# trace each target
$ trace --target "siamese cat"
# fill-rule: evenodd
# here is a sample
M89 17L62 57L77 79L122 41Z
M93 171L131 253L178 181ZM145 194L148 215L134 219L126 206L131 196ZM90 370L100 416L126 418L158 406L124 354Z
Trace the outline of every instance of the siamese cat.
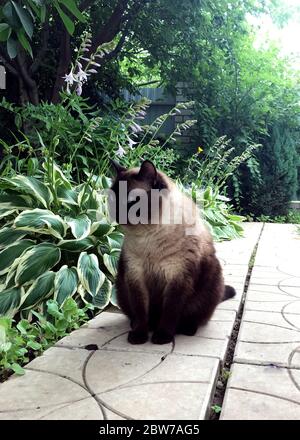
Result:
M153 331L151 340L155 344L163 344L171 342L176 334L194 335L199 327L208 321L219 303L234 296L236 291L230 286L225 286L220 264L216 256L212 238L202 221L195 204L187 197L182 194L171 179L156 169L152 162L144 161L140 168L127 169L112 160L116 173L116 177L111 188L115 201L115 219L123 225L124 241L119 262L116 283L117 298L120 308L130 318L131 330L128 335L128 341L133 344L144 344L148 339L149 331ZM139 205L141 197L134 194L146 194L148 198L146 206ZM158 203L153 203L152 193L162 193ZM129 213L135 210L136 215L132 221Z

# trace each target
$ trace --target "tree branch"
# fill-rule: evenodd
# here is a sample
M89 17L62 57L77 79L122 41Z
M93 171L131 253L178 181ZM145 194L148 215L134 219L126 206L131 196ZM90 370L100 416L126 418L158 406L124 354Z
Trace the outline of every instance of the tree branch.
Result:
M104 43L112 41L119 32L120 31L122 22L123 22L125 13L129 3L129 0L119 0L111 16L107 22L93 39L91 48L90 53L94 53L99 46Z
M32 103L36 105L39 103L38 91L36 82L34 80L31 76L28 69L26 61L26 58L23 51L20 51L17 56L17 61L20 71L21 76L28 91L29 96Z
M121 51L126 41L126 39L130 32L132 23L136 18L138 14L142 8L148 1L148 0L144 1L135 1L132 6L126 18L126 24L123 31L120 39L117 45L114 50L108 53L102 58L102 62L115 58Z
M66 29L63 27L62 31L62 35L60 49L60 56L57 71L55 83L53 89L51 102L55 103L59 103L59 94L63 86L64 82L63 76L65 75L69 66L70 67L71 59L70 36Z

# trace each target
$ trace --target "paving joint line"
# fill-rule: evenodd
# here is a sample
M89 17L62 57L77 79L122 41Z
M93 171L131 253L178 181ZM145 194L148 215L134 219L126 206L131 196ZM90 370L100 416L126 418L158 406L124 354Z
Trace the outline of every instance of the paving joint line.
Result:
M227 386L227 382L230 374L231 367L233 363L234 355L242 321L247 293L250 285L251 276L255 265L255 260L259 244L265 227L265 222L263 224L256 243L251 254L248 264L248 269L244 284L242 296L239 308L236 315L235 321L233 325L233 329L230 335L224 362L220 361L220 373L216 381L216 385L212 400L210 412L208 408L208 418L212 420L219 420L221 412L217 413L211 408L215 405L222 407ZM219 383L221 386L217 387Z

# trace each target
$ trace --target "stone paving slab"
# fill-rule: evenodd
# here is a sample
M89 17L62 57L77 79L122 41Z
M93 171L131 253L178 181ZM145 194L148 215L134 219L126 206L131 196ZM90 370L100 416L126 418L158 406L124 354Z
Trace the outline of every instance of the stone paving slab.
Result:
M232 369L232 373L230 377L221 415L221 419L251 420L262 419L268 420L287 419L300 419L300 370L295 369L279 368L271 366L246 365L235 363Z
M208 416L217 378L225 356L230 336L241 301L250 258L261 232L262 224L245 224L245 238L217 245L217 251L223 265L226 283L234 286L238 293L236 298L220 304L209 323L198 331L195 337L177 336L174 343L161 346L148 343L137 346L130 345L127 341L129 326L128 320L121 313L103 312L80 329L75 331L60 341L40 357L28 364L25 375L21 377L12 376L9 380L0 385L0 419L106 419L111 420L134 419L204 419Z
M225 396L221 419L300 419L300 257L300 237L296 232L295 226L291 225L266 224L259 242L257 253L246 298L243 317L234 356L234 363Z

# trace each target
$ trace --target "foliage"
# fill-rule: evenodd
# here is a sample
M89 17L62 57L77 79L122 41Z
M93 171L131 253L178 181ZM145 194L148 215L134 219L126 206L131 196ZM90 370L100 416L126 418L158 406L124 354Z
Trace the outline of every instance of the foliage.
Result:
M78 8L75 0L55 0L51 3L44 0L29 0L17 1L8 0L0 9L0 42L6 42L7 53L12 60L16 57L21 48L28 52L31 57L33 57L32 47L30 41L33 37L34 27L38 25L44 25L46 21L50 19L49 14L53 16L57 13L69 33L73 34L75 29L74 18L84 23L85 19Z
M253 205L257 205L258 210L268 205L262 197L265 192L262 186L260 175L266 180L276 178L272 184L274 192L280 192L283 188L279 181L280 173L275 177L283 162L288 160L284 152L283 157L272 154L276 143L281 143L285 136L290 147L286 146L286 152L290 151L290 175L295 175L299 165L294 159L295 150L299 152L299 144L298 139L300 108L298 98L299 94L300 78L288 59L283 58L278 47L270 43L261 48L256 47L254 37L248 32L244 36L232 41L225 50L219 48L213 51L213 55L206 60L207 68L205 72L202 62L193 77L193 98L196 102L196 114L198 121L198 142L206 150L214 143L216 138L225 135L231 139L231 144L239 155L251 144L261 144L262 148L256 151L253 157L244 164L235 174L230 183L230 195L239 198L239 205L246 213L254 210ZM281 206L279 202L274 208L273 214L280 214ZM273 172L265 158L272 155ZM286 186L285 195L292 195ZM191 153L186 150L186 156ZM276 126L281 128L276 131ZM295 188L293 183L290 188Z
M194 200L198 200L202 206L203 218L215 241L231 240L243 236L243 227L239 224L246 218L235 214L232 206L228 203L230 199L220 195L217 190L209 187L204 191L200 192L192 184L192 192Z
M30 322L26 319L22 319L17 323L12 319L8 317L0 317L0 380L6 378L9 373L14 372L20 375L24 374L25 372L22 366L51 346L61 338L73 330L78 328L89 319L88 312L93 306L87 305L83 308L79 308L74 299L68 298L61 306L54 300L48 300L46 304L46 317L34 311L33 312L35 318L35 322Z
M295 141L289 129L283 124L275 124L272 129L270 137L265 143L264 148L259 152L258 156L260 161L261 175L261 182L252 182L249 192L251 191L251 197L246 191L245 196L248 200L247 211L259 215L264 215L272 217L287 215L291 200L296 199L298 180L297 169L300 164L296 148Z
M300 225L300 213L299 211L295 209L296 210L289 210L287 214L285 215L280 216L276 216L262 215L256 216L252 214L247 215L247 221L253 221L271 223L282 223L295 224Z
M234 177L241 164L252 161L256 162L254 155L255 150L260 146L258 145L248 145L241 154L237 154L235 147L231 146L231 140L223 136L216 140L216 142L209 148L207 152L202 152L202 148L199 146L199 152L190 157L186 162L186 165L184 169L184 182L188 183L192 181L200 188L213 187L216 192L226 192L226 186L230 177ZM238 200L239 192L238 182L236 182L235 195Z
M89 174L86 183L75 185L65 177L61 170L52 160L44 162L44 170L40 172L39 178L18 175L0 180L0 197L2 225L0 232L0 274L1 280L0 315L13 316L18 312L27 317L34 310L43 310L47 299L51 297L62 305L68 297L73 297L82 303L92 303L98 308L103 308L109 303L112 289L112 281L116 271L116 266L123 236L108 218L106 196L96 190L109 187L109 180Z
M3 99L0 106L13 115L18 129L14 134L14 138L12 142L0 140L5 155L3 161L0 165L0 174L9 176L13 171L26 172L32 176L37 168L39 159L44 156L54 155L55 159L60 161L65 172L70 175L79 183L83 180L92 168L97 175L107 174L109 170L109 158L121 157L126 166L136 166L143 157L153 161L161 169L167 171L176 159L176 154L168 147L185 130L191 127L196 121L187 121L177 124L174 131L163 141L158 141L157 136L160 129L167 119L187 109L192 103L179 103L170 111L164 115L159 116L151 125L141 125L146 110L150 102L145 99L135 102L127 103L119 99L114 100L104 111L89 105L85 99L74 93L70 94L66 93L62 102L56 105L45 103L37 105L16 106Z

